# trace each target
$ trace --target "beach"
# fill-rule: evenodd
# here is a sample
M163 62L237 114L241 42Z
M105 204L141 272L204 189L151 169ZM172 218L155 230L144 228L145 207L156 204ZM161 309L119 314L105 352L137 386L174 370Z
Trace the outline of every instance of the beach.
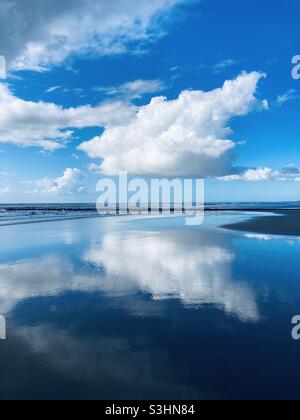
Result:
M251 218L248 220L241 222L230 224L223 226L223 227L228 229L256 233L275 235L300 236L300 210L296 209L291 210L275 210L273 215L269 215Z

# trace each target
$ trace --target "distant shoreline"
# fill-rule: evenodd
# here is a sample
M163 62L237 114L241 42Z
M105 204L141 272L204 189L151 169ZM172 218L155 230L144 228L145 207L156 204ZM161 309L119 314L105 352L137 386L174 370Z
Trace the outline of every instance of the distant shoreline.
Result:
M97 213L97 205L83 204L78 205L74 204L67 205L67 204L58 205L60 204L39 204L35 205L25 204L0 204L0 211L9 213L18 212L50 212L48 213L56 212L60 213L67 212L79 213L80 212L85 213L89 212L93 214ZM205 212L232 211L243 211L247 212L251 211L260 212L272 211L270 212L285 211L296 211L300 210L300 204L298 201L296 206L296 203L284 206L283 203L259 203L255 203L255 206L251 206L251 203L232 203L209 203L205 204L204 209ZM197 209L202 210L203 206L193 206L185 208L179 205L171 206L171 212L180 211L191 211ZM142 205L141 211L151 212L153 208ZM115 207L113 206L109 209L117 209L117 213L122 207L118 205ZM164 210L162 205L154 210L162 212ZM107 208L103 208L102 211L107 211Z

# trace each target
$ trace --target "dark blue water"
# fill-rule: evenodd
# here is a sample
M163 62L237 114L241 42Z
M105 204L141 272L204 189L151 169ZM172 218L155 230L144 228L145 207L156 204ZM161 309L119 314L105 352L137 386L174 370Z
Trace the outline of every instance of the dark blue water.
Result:
M252 215L236 212L207 214L204 226L186 227L183 217L86 219L27 225L2 227L0 247L0 313L7 318L7 341L0 341L0 398L45 399L259 399L300 398L300 343L291 339L291 318L300 312L299 254L300 240L294 238L247 234L227 231L216 226L240 220Z

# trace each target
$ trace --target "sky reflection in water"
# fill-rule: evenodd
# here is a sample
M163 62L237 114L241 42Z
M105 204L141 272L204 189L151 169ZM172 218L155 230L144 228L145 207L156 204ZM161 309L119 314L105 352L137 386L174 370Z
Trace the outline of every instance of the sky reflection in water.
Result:
M295 239L228 232L215 226L244 216L238 213L224 216L208 215L204 227L185 228L183 218L81 220L37 225L7 227L1 230L0 259L0 312L8 318L8 340L0 343L0 398L210 398L252 398L296 396L300 380L299 344L291 340L291 317L300 312L300 300L298 280L300 242Z

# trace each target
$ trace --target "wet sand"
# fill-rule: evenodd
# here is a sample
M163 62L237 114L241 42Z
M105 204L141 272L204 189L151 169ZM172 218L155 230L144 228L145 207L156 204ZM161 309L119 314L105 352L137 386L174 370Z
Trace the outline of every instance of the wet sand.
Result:
M252 233L275 235L300 236L300 210L279 210L274 212L274 216L262 216L245 221L237 223L222 226L222 228L239 231L251 232Z

